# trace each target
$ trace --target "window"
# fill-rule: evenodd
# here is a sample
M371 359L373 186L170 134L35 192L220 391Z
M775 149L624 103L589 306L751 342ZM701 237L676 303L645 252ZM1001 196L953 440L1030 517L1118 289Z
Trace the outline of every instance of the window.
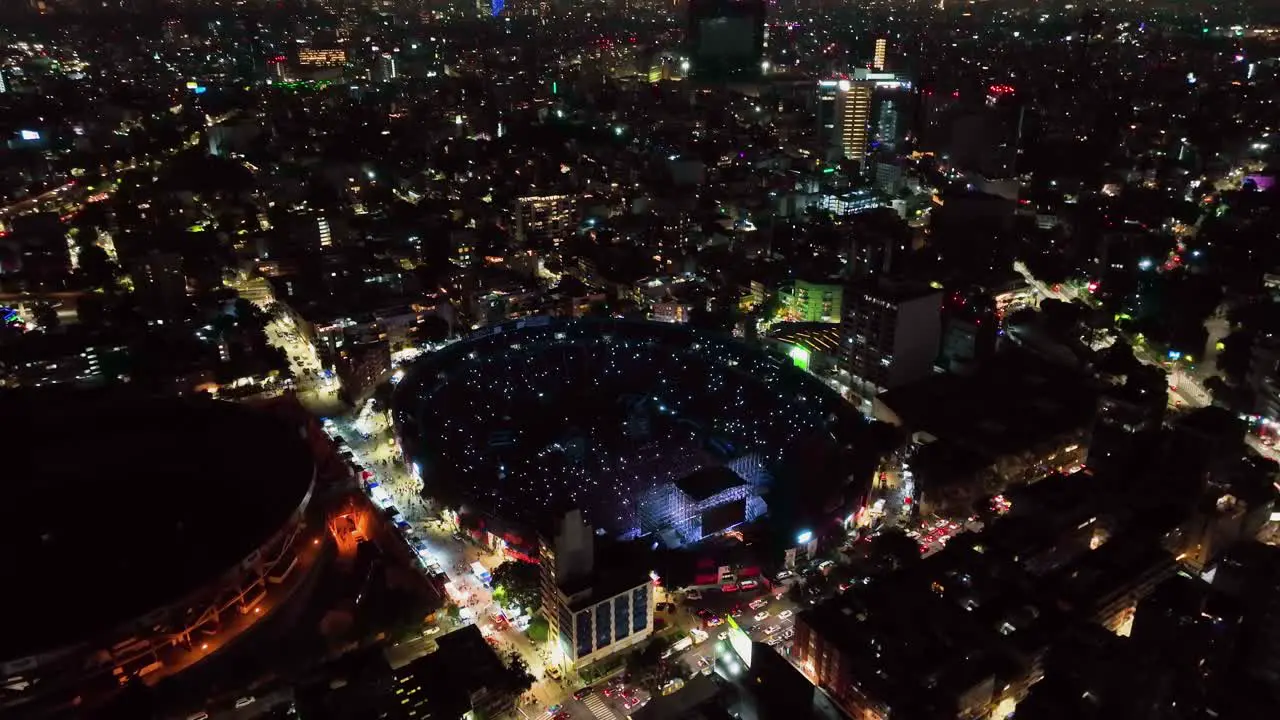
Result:
M649 601L649 587L646 583L646 585L636 588L632 592L632 604L633 608L632 619L632 626L633 632L639 632L645 629L648 625L649 620L648 615Z
M632 631L630 621L630 604L628 596L624 594L618 596L613 599L614 616L614 626L615 640L621 640L630 635Z
M597 649L605 647L612 643L612 628L610 606L609 602L605 601L595 606L595 631L596 629L595 645Z
M577 657L580 658L590 654L593 648L592 641L592 613L589 611L582 611L577 614L575 618L576 634L576 641Z

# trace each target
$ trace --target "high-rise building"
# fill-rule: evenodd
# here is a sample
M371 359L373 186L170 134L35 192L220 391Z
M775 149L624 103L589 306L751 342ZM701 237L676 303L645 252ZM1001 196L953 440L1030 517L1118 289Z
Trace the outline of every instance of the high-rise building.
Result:
M551 247L558 246L570 231L574 220L575 196L559 194L558 195L529 196L517 198L514 209L515 221L515 240L518 247L532 245Z
M818 108L817 112L819 143L824 151L833 151L840 157L864 162L867 154L869 142L872 102L873 83L861 80L834 79L820 81L818 85Z
M883 71L885 67L886 54L887 50L887 38L877 38L875 41L872 68L877 71Z
M565 514L553 538L544 538L541 544L539 562L544 613L548 621L551 638L556 647L552 661L566 671L584 667L642 642L652 635L654 600L652 579L642 571L635 571L630 563L597 563L594 550L595 531L585 523L580 510L573 510Z
M1109 477L1123 478L1141 464L1148 462L1159 439L1167 402L1167 383L1164 373L1159 369L1147 366L1137 366L1129 371L1123 383L1106 389L1101 395L1088 451L1087 466L1096 474L1103 474Z
M924 286L881 279L854 285L844 295L844 316L841 330L842 350L841 366L866 395L913 382L931 374L941 341L941 292Z
M374 80L380 82L388 82L395 79L398 76L396 59L394 55L390 53L382 53L376 58L374 72Z
M764 0L690 0L687 41L692 73L696 78L710 81L753 77L761 74L766 33L765 27L766 5Z

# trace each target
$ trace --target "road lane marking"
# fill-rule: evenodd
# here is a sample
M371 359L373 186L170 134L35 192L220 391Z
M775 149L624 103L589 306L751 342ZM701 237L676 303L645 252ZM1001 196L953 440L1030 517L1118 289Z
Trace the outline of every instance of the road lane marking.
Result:
M609 707L598 694L592 694L582 701L585 706L591 711L594 716L600 720L617 720L617 715Z

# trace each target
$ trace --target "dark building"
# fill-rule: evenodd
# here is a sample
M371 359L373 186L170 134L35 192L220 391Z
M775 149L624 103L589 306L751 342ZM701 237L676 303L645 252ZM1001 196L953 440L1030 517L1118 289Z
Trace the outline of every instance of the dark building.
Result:
M386 340L372 339L358 342L347 341L337 351L334 368L342 386L342 392L350 400L355 401L373 389L381 377L391 368L390 347Z
M186 279L183 271L181 254L174 252L163 252L153 250L129 261L129 270L140 307L147 316L165 318L185 316L188 303Z
M56 213L41 213L16 217L13 222L11 232L6 236L0 238L0 280L6 287L31 291L62 289L71 270L69 247L66 238L66 230Z
M1122 477L1138 469L1139 464L1149 460L1160 440L1160 433L1167 403L1166 379L1163 372L1150 366L1132 367L1122 383L1105 388L1099 398L1097 414L1093 425L1086 464L1094 473L1110 477Z
M689 4L689 24L687 32L688 53L694 77L703 80L748 79L760 75L765 43L765 25L766 7L763 0L692 0Z
M795 717L798 708L808 708L813 705L815 693L814 685L781 654L773 651L766 643L753 643L752 658L747 685L754 691L756 703L761 720L790 720Z
M928 287L882 280L857 284L844 294L844 315L842 325L842 366L857 386L866 388L868 395L923 379L931 374L940 341L941 293Z

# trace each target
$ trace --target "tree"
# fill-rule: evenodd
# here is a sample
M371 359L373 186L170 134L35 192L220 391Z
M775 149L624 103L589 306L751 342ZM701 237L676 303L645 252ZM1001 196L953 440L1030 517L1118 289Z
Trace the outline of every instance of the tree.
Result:
M528 637L530 641L536 644L543 643L547 641L549 634L549 622L539 614L531 620L528 627Z
M1221 341L1223 346L1215 358L1216 369L1225 374L1228 380L1234 384L1242 383L1247 373L1253 346L1256 339L1256 332L1250 329L1239 329L1229 334Z
M492 581L494 588L494 596L501 604L518 606L530 613L536 612L541 606L541 578L539 565L531 563L508 560L492 570Z
M642 649L628 656L628 668L635 675L648 675L658 668L662 661L662 655L671 644L664 638L654 636Z
M530 671L527 663L518 652L511 652L507 659L506 668L506 674L504 678L504 685L508 691L514 695L520 695L531 688L535 679Z
M49 331L56 329L60 324L60 320L57 314L56 307L51 303L47 301L38 301L33 303L29 306L34 321L42 330Z

